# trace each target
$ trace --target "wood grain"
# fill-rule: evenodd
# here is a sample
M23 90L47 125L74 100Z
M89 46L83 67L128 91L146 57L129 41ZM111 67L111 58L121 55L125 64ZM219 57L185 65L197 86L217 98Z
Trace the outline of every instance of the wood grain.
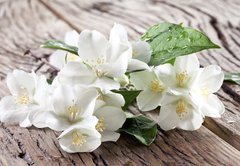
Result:
M0 165L92 165L205 165L237 165L240 161L240 153L237 149L239 146L239 125L232 126L240 122L228 123L230 117L236 120L235 116L239 115L239 107L237 87L233 87L226 84L226 88L222 90L218 93L228 110L227 114L220 120L214 120L210 119L206 121L206 125L209 129L203 126L199 130L192 132L188 132L180 130L176 130L165 132L159 129L156 141L149 147L142 146L129 136L122 135L119 141L115 143L105 143L95 151L91 153L85 153L69 154L61 150L58 144L57 137L59 133L46 129L42 130L34 128L27 129L16 126L0 123ZM36 70L40 73L46 73L50 69L28 54L23 55L29 48L35 56L44 57L51 51L39 48L40 43L51 38L58 39L62 39L66 31L72 28L79 30L87 28L96 29L107 35L114 21L127 25L131 39L135 39L151 25L164 20L166 21L183 22L187 25L196 27L201 26L207 26L204 30L212 36L215 36L214 41L221 43L222 41L212 27L212 24L208 25L209 17L204 14L200 14L195 9L195 13L172 5L173 1L138 1L134 0L126 1L81 1L81 4L76 1L42 1L42 4L38 1L20 0L22 1L0 1L0 72L1 80L0 96L8 94L5 84L6 73L16 68L28 71ZM213 51L205 52L199 56L203 65L211 63L218 63L227 71L235 70L239 63L227 50L223 49L225 51ZM148 113L152 118L156 118L155 113ZM238 27L235 20L231 23L234 27ZM131 110L138 113L137 109L133 106ZM222 20L220 25L229 25ZM217 54L222 55L220 61ZM234 61L233 67L229 61ZM228 87L232 92L228 94ZM239 30L234 29L237 34ZM197 1L198 5L202 1ZM231 133L235 129L235 134ZM213 18L219 18L214 15ZM183 5L179 2L179 6ZM237 19L237 17L231 17Z

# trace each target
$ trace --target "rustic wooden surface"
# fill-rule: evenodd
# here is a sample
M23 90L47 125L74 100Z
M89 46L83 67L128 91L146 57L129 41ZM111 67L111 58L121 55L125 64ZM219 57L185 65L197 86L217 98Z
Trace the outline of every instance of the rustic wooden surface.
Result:
M199 0L176 1L172 0L120 0L116 1L104 0L67 0L0 0L0 93L0 97L9 94L5 84L6 74L16 68L28 71L34 70L40 73L45 73L50 71L48 67L29 54L23 55L29 48L35 56L44 57L53 51L39 48L40 43L48 39L62 39L67 31L74 29L78 31L85 29L95 29L107 35L114 22L124 24L127 28L131 39L137 39L147 28L156 23L164 21L178 23L182 22L185 26L191 26L203 31L215 42L221 45L222 49L205 51L198 54L202 65L217 64L221 66L225 72L240 72L240 2L236 0L213 0L209 1ZM47 129L41 130L33 128L27 129L0 123L0 165L11 165L15 166L30 165L133 165L240 165L240 86L224 83L218 94L226 108L226 112L221 119L206 118L204 125L197 131L191 132L176 130L165 132L159 129L156 141L151 146L147 147L140 145L132 138L123 134L117 143L105 143L93 153L69 154L61 150L56 139L59 133ZM130 110L137 112L137 108L131 105ZM147 115L156 118L155 113L147 113Z

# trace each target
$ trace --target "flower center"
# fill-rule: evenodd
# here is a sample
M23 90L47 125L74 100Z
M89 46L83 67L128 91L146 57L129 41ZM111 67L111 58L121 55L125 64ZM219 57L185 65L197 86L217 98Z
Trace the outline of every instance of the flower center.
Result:
M104 71L103 73L102 70L95 68L93 68L94 71L97 77L102 77L104 75Z
M30 101L29 96L25 93L21 94L19 97L18 95L17 102L18 103L24 105L26 105L30 103Z
M69 106L67 110L68 111L69 119L71 122L75 120L76 120L77 117L79 113L78 107L77 109L76 104L72 104L74 105Z
M208 96L209 94L209 89L207 87L203 87L201 90L201 94L205 96Z
M178 73L176 75L176 79L178 83L179 86L182 87L184 86L188 78L188 75L186 71L182 71L184 72Z
M96 126L96 130L100 132L104 132L102 131L106 130L106 124L104 120L104 118L99 118L98 122Z
M156 92L161 92L165 89L164 88L161 84L159 80L156 79L156 80L151 81L150 86L151 87L149 87L151 91Z
M177 114L180 118L181 119L184 117L187 112L186 105L185 101L181 100L179 100L176 107L176 112Z
M26 105L30 103L30 99L26 89L27 88L21 87L21 90L20 95L16 96L15 102L19 104Z
M132 56L134 58L135 58L139 56L139 52L134 50L133 49Z
M67 58L67 62L76 61L78 58L78 56L74 54L70 53L67 53L66 58Z
M104 64L106 60L107 59L103 56L98 56L100 57L97 57L96 61L96 65Z
M86 141L87 136L78 131L74 131L72 134L72 145L78 146L82 146Z

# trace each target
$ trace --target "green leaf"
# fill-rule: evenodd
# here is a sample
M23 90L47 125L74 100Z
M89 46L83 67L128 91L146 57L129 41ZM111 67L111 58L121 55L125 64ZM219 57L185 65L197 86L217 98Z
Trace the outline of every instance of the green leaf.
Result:
M157 132L157 125L155 122L143 115L134 116L128 114L127 118L123 126L119 130L120 132L124 132L135 137L135 138L143 144L145 145L149 145L155 140Z
M234 83L240 85L240 73L225 73L224 77L224 81L226 81Z
M143 40L148 42L151 46L152 51L152 55L151 59L149 63L151 65L156 65L163 64L179 56L185 55L212 48L220 48L219 46L215 44L203 33L195 29L187 27L182 27L182 25L180 25L169 23L161 23L156 25L155 25L148 30L141 38Z
M124 97L125 103L125 105L121 108L124 110L126 110L130 104L134 101L141 91L137 90L130 90L132 91L124 90L113 90L114 93L118 93L122 95Z
M72 53L76 55L78 55L78 48L74 46L71 46L61 41L51 40L52 41L47 41L40 46L44 48L48 48L62 50Z

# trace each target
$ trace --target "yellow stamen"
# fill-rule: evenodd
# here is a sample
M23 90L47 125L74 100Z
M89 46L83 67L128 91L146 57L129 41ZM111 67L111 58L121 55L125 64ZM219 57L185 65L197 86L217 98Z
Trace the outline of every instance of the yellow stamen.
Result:
M24 105L26 105L30 103L30 101L29 96L25 93L21 94L23 95L18 96L17 101L17 103Z
M87 136L78 131L74 131L72 134L72 145L78 146L82 146L86 141Z
M104 64L106 60L105 61L105 57L97 57L96 62L97 65Z
M202 88L201 91L202 95L207 96L209 95L209 89L206 87Z
M98 122L96 126L96 130L100 132L104 132L102 131L106 130L106 124L104 120L104 118L99 118Z
M156 80L151 81L150 86L151 87L149 87L151 91L156 92L162 92L164 89L163 85L161 85L160 81L156 79Z
M133 57L135 58L139 56L139 52L138 52L134 50L133 49L132 56Z
M101 77L105 74L99 69L96 69L95 67L94 71L97 77Z
M186 71L182 71L184 72L178 73L176 75L176 80L178 81L178 85L181 87L183 87L185 84L188 78L188 75Z
M77 117L78 113L79 115L79 110L77 108L75 103L74 105L70 106L69 106L67 110L68 110L69 118L70 121L74 121Z
M78 56L74 54L70 53L67 53L66 58L67 58L67 62L76 61L78 58Z
M176 111L177 115L181 118L180 119L184 117L187 112L186 105L185 101L181 100L179 100L176 107Z

